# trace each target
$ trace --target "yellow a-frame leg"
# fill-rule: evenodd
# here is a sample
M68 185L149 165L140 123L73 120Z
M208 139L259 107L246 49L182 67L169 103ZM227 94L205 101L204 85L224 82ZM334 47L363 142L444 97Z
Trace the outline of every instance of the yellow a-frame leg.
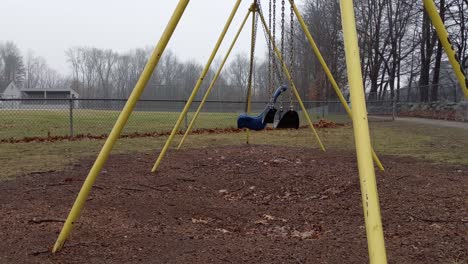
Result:
M159 61L159 60L188 4L190 0L180 0L168 24L152 54L128 100L118 118L111 132L98 156L85 181L70 212L55 244L52 251L54 253L60 250L63 246L73 228L75 222L79 216L94 183L109 155L114 145L134 108L146 85Z
M345 99L338 85L329 68L324 59L313 38L303 18L293 0L289 0L289 1L293 8L295 14L307 38L312 49L325 72L325 73L331 84L340 101L345 109L351 121L353 118L352 112ZM381 171L384 171L384 167L373 149L372 150L372 154L374 161Z
M374 168L372 160L370 134L369 130L361 68L359 54L358 40L354 14L354 9L352 0L341 0L340 3L344 38L348 77L350 87L353 117L353 125L360 181L363 209L366 227L366 231L368 244L369 258L371 264L383 264L387 263L386 253L377 187Z
M190 107L204 79L210 68L211 64L215 57L224 38L241 3L241 0L237 0L227 21L221 34L218 39L216 44L207 63L191 94L174 127L170 135L160 153L151 171L151 172L155 172L165 155L172 141Z
M441 42L444 48L448 58L453 68L465 97L468 101L468 79L459 61L452 45L449 38L448 33L442 20L437 10L437 8L433 0L423 0L425 8L435 28Z
M251 5L250 10L252 13L252 20L251 41L251 45L250 60L249 71L248 86L247 91L246 110L246 114L249 115L251 111L251 106L252 88L253 82L252 77L253 79L254 61L255 60L254 56L256 36L256 16L257 8L256 1L253 1L255 2ZM246 144L250 144L250 129L246 128Z
M262 13L260 12L259 11L259 15L264 28L272 44L274 50L277 57L280 61L282 65L283 70L291 85L291 89L292 89L306 118L311 129L316 138L316 139L319 144L322 151L325 151L325 148L317 132L314 127L311 119L305 107L298 91L295 85L289 70L285 62L284 61L280 51L277 46L275 41L273 38Z
M240 27L233 40L233 41L220 66L209 86L204 96L187 128L177 148L178 149L180 149L194 125L198 117L200 112L204 105L207 99L210 94L212 89L216 83L222 70L230 55L238 39L238 38L242 31L246 23L251 12L250 10L249 10L244 19Z

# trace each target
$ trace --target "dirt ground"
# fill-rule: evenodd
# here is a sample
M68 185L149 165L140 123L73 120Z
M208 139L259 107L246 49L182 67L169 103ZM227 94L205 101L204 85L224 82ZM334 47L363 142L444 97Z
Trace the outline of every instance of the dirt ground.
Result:
M0 263L368 263L367 248L358 176L354 153L331 151L324 153L317 150L266 146L245 146L173 151L168 154L156 176L149 172L155 158L154 154L115 155L111 157L92 192L69 240L62 251L55 255L48 253L93 161L86 160L74 165L67 171L18 176L15 181L0 182ZM432 165L420 160L398 157L382 157L388 171L384 173L377 173L388 258L390 263L465 263L468 259L468 167L456 166Z

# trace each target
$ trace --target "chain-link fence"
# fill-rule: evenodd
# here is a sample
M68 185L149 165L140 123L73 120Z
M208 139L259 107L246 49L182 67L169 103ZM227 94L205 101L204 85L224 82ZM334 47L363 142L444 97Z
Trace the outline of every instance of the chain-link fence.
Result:
M468 102L464 99L462 91L455 78L449 79L444 78L440 84L436 85L416 86L418 85L409 86L396 90L392 93L388 90L383 90L374 95L380 100L375 103L368 103L368 109L375 114L378 114L381 109L384 108L384 112L388 113L390 108L392 108L392 116L407 117L415 117L437 119L455 121L468 122ZM368 97L372 97L369 93Z
M109 134L119 114L126 102L125 99L73 99L0 99L0 139L21 139L27 137L43 137L89 135L96 136ZM137 105L122 133L126 135L136 133L157 133L171 131L186 103L184 100L140 100ZM239 101L207 101L195 124L194 129L228 128L237 126L237 116L245 111L245 102ZM303 103L313 120L324 119L341 123L349 122L345 111L340 102L320 101L307 101ZM369 103L369 113L384 116L388 119L391 119L393 108L391 102ZM180 129L185 130L199 105L200 101L194 101ZM251 108L253 115L260 113L266 106L268 102L252 102ZM293 108L300 113L301 125L307 124L298 104L294 103ZM278 111L287 111L290 107L289 103L282 106L278 105Z

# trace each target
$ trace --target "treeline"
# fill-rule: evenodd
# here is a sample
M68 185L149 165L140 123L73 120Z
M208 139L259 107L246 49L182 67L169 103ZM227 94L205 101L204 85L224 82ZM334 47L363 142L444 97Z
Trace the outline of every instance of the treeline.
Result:
M407 100L412 89L416 89L420 101L437 101L440 78L441 61L446 60L443 50L435 31L424 8L421 0L355 0L357 25L360 43L362 69L369 100L389 98L399 100ZM346 84L346 71L345 66L339 2L324 0L306 0L303 12L312 33L315 37L318 45L336 78L343 88ZM441 16L448 29L451 41L463 68L468 70L468 0L437 0L436 3L440 9ZM301 52L299 65L301 82L309 84L310 90L316 92L318 98L329 98L333 95L328 82L316 59L310 52L310 48L304 37L299 35L298 48ZM407 91L404 97L401 92L405 85Z
M94 98L127 98L141 75L153 48L142 48L119 54L111 50L104 50L95 48L77 47L67 50L66 54L72 70L72 87L79 92L81 97ZM141 98L162 99L187 99L192 91L203 70L204 65L194 61L181 61L172 50L166 49ZM227 65L218 80L210 99L221 100L243 100L248 77L247 72L249 63L246 56L237 53L229 65ZM208 87L220 63L216 60L209 71L197 97L199 100Z
M51 88L62 87L65 85L70 85L66 78L65 78L56 71L49 67L45 59L39 56L37 56L32 52L28 52L25 59L18 47L12 42L0 43L0 88L2 88L13 82L24 88Z
M395 99L399 101L410 100L409 95L416 92L420 101L438 101L440 75L442 62L446 59L440 43L420 0L355 0L357 25L361 51L361 61L368 100ZM150 55L152 48L139 48L123 53L119 53L112 50L89 47L72 47L65 52L71 72L70 76L62 76L48 66L44 59L31 53L24 58L14 43L7 42L0 45L0 87L14 81L21 86L28 88L58 87L63 86L71 87L79 93L81 98L126 98L134 87ZM347 87L346 68L340 12L339 1L319 0L306 0L301 11L315 40L334 76L345 94ZM166 50L144 93L142 98L177 99L186 99L191 92L204 66L196 61L182 61L172 50ZM336 97L325 74L310 47L298 23L293 34L294 50L292 71L297 86L304 99L313 100L334 100ZM437 0L442 17L449 31L451 41L463 67L468 70L468 0ZM210 99L225 100L245 100L249 66L249 53L235 53L219 79ZM254 86L253 95L255 100L267 99L270 93L268 67L268 54L258 54L255 63ZM220 63L219 58L212 65L199 94L198 100L208 86ZM291 58L288 47L283 57ZM286 43L290 42L290 35L285 32ZM259 27L257 38L263 37L262 31Z
M153 49L151 48L140 48L124 53L119 53L109 49L101 49L90 47L75 47L68 49L65 53L71 72L69 76L61 75L47 65L45 59L30 52L25 59L16 45L12 42L0 43L0 87L5 87L13 81L22 88L58 88L69 87L77 91L81 98L127 98L137 82ZM187 99L194 87L203 69L203 65L194 61L181 61L172 50L166 50L163 55L144 92L141 99ZM210 99L215 100L245 100L248 77L249 60L247 54L239 53L234 55L229 64L225 66L223 72L216 83ZM264 80L268 69L263 69L261 64L256 63L256 72L254 80L254 99L261 100L268 98L269 91ZM208 87L214 75L220 64L220 60L216 60L209 71L197 97L199 100Z

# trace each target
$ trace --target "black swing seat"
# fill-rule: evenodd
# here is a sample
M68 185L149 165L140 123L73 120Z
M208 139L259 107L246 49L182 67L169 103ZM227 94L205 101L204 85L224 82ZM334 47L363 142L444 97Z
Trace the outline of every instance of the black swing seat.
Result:
M270 108L266 114L264 118L264 123L274 123L274 119L277 111L277 109L273 107L274 108Z
M298 129L300 124L299 116L297 112L293 110L290 110L283 114L282 116L275 128L280 129Z

